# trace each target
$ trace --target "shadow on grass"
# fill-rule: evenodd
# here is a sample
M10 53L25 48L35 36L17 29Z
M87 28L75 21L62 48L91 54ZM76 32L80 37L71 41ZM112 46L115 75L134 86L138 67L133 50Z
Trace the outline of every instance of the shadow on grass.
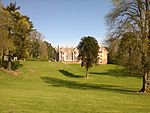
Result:
M110 85L100 84L86 83L82 83L74 81L65 80L51 77L41 77L41 78L43 81L51 86L58 87L62 87L74 89L85 90L99 90L112 91L117 92L128 93L135 92L135 91L127 89L122 89L124 88L120 86Z
M126 70L117 69L119 70L108 70L105 72L89 72L90 74L101 75L107 75L117 77L135 77L139 78L143 77L137 74L134 74L134 72L131 76Z
M73 78L84 78L84 76L79 75L75 75L65 70L59 70L59 72L68 77Z

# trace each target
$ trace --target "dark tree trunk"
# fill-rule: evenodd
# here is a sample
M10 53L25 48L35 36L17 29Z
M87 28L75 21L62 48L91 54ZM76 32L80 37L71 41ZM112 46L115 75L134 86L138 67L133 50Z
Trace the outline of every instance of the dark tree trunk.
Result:
M143 77L143 82L141 90L139 92L143 93L146 92L150 92L150 71L145 72L145 75Z
M144 93L145 91L145 74L143 77L142 87L140 91L138 92Z
M5 56L4 50L3 48L2 53L1 65L3 67L4 56Z
M150 69L147 73L147 76L145 78L145 90L146 92L150 92Z
M86 78L88 78L88 68L86 68Z
M9 52L8 59L8 64L7 68L10 72L11 68L11 54Z
M11 69L11 61L8 61L8 67L7 68L9 72Z
M3 65L4 57L4 53L2 56L1 63L2 67Z
M131 47L129 47L129 69L130 73L129 71L130 77L132 74L132 57L131 53L132 55L131 51Z

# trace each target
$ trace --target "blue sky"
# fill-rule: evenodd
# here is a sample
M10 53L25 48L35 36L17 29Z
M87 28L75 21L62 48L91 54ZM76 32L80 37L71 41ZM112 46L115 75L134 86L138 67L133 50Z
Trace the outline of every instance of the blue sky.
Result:
M106 33L107 33L104 16L110 11L112 6L111 1L112 0L2 0L2 1L5 6L12 2L16 1L17 5L22 7L21 8L21 13L30 17L30 19L33 23L34 27L45 36L47 41L51 43L55 47L59 45L62 46L73 46L73 47L77 46L80 40L83 36L92 36L96 38L99 42L100 44L106 37Z

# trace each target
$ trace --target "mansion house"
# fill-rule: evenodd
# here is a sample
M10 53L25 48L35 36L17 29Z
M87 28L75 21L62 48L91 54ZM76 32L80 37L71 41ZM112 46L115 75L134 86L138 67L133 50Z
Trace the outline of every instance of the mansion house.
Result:
M57 60L61 62L70 63L80 63L80 61L78 59L79 52L77 48L73 48L72 46L71 48L65 47L67 48L62 47L60 48L58 47L56 51L57 51ZM101 47L103 46L99 45L98 60L98 64L107 64L107 52L108 54L106 47Z

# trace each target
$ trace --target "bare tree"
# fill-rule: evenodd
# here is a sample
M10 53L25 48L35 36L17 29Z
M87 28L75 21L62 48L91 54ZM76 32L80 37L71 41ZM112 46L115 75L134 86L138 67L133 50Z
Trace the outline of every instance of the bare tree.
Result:
M109 33L113 34L113 36L117 37L121 39L122 39L122 36L128 32L132 32L133 33L136 35L136 40L137 40L141 43L138 43L139 49L140 47L139 56L142 56L138 58L142 61L140 63L141 67L140 70L142 70L143 80L143 84L141 89L140 92L150 92L150 0L113 0L114 4L114 8L113 9L106 17L107 24L109 28ZM127 40L126 44L128 42Z

